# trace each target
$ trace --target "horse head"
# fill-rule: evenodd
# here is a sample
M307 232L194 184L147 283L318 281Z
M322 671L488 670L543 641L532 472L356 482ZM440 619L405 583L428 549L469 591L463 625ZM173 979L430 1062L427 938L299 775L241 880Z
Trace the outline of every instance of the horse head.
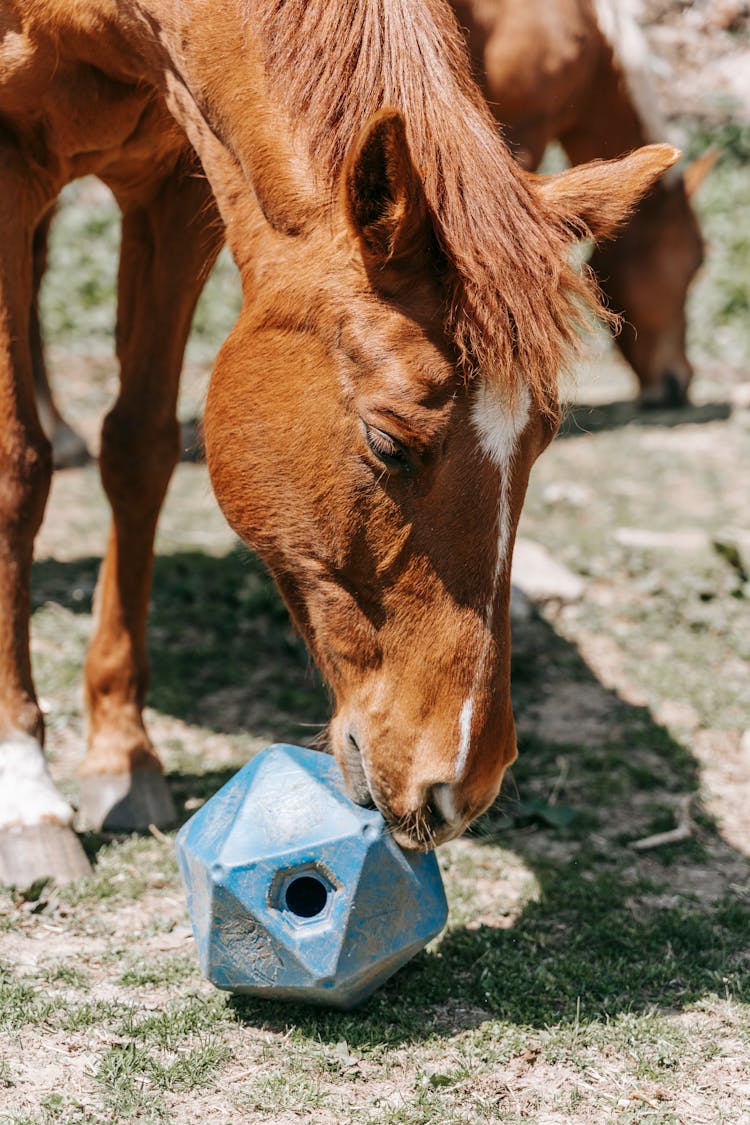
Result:
M330 742L354 800L379 806L400 844L424 848L456 835L493 800L517 751L510 695L510 568L514 537L532 463L553 437L559 419L556 399L540 400L526 382L522 341L513 341L514 371L503 380L467 361L451 327L452 268L399 112L385 109L373 115L351 146L340 173L331 220L292 238L270 231L255 265L263 284L247 286L244 310L217 361L204 420L208 461L216 497L237 533L264 558L334 695ZM610 226L676 157L666 146L655 146L627 159L524 184L527 212L573 234ZM564 267L552 259L550 276Z

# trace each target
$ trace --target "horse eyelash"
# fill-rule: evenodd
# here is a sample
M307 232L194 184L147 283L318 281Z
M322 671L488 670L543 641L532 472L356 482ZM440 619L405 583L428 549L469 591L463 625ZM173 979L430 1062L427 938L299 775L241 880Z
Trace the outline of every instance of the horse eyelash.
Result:
M408 474L414 470L407 452L404 447L387 433L365 423L364 427L366 440L371 451L388 467L398 468Z
M385 455L398 457L403 452L394 440L384 432L370 426L366 426L366 432L368 443L374 451Z

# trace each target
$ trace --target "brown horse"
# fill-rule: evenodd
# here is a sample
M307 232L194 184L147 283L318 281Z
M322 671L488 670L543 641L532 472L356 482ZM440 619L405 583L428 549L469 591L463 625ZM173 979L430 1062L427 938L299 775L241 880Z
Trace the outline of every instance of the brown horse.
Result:
M5 880L23 882L41 873L70 878L86 869L65 804L43 765L42 720L32 682L28 642L30 564L49 486L52 457L35 409L30 322L34 296L33 239L65 181L92 171L111 187L123 211L117 341L122 388L103 426L100 466L114 521L96 597L96 628L84 670L90 741L82 769L80 824L122 829L169 822L174 808L141 716L148 678L145 637L155 523L179 449L175 399L184 342L205 266L221 242L212 191L242 277L244 306L212 374L204 425L214 492L234 529L265 559L336 698L329 739L355 800L376 802L404 846L420 847L452 837L493 799L516 748L509 689L509 570L514 536L531 464L556 431L558 371L575 351L580 325L596 299L569 257L574 238L609 231L678 155L670 146L652 146L623 159L532 182L512 160L474 84L454 16L442 0L187 0L179 6L164 0L0 0L0 859Z
M491 107L518 159L530 170L537 168L550 141L559 140L573 165L599 157L610 158L668 135L653 93L648 48L626 0L453 0L453 5L466 32L474 65ZM620 349L639 379L641 404L655 406L684 405L693 371L685 350L687 290L703 258L703 246L698 222L689 200L716 157L711 153L682 172L675 168L644 198L614 240L596 249L590 263L612 308L623 314L622 331L616 336Z

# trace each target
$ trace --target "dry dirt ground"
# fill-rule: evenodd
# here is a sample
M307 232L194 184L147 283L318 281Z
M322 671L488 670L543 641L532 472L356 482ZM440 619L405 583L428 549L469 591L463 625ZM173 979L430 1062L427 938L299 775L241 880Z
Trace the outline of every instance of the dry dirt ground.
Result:
M96 873L77 888L0 893L0 1122L33 1123L367 1122L400 1125L537 1122L541 1125L750 1124L750 390L749 164L722 164L699 202L711 253L691 304L691 343L697 371L693 405L685 414L637 414L630 375L606 348L579 374L565 430L536 468L520 532L578 578L579 595L517 599L513 675L521 754L504 797L471 835L440 850L451 910L447 932L358 1013L342 1015L232 1000L201 981L170 838L86 839ZM326 715L326 699L261 568L238 547L212 500L204 466L186 463L178 468L161 524L152 613L149 723L185 817L257 749L273 740L309 741ZM85 731L78 683L91 618L91 597L109 520L94 466L57 474L34 566L33 656L47 721L51 771L73 800ZM657 77L674 128L731 141L750 120L748 5L725 0L680 3L642 0L649 34L664 60ZM99 418L115 392L114 368L107 356L86 357L66 343L51 350L64 407L95 447ZM187 369L181 412L187 418L201 405L208 367L194 360Z

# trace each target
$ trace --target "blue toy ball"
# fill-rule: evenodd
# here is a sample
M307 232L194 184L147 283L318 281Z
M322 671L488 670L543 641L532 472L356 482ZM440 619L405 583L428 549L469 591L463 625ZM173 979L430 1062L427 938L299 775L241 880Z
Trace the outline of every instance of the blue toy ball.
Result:
M178 863L187 889L189 910L203 972L217 987L243 994L303 1001L348 1009L364 1000L443 928L447 917L447 903L435 855L401 850L393 840L380 813L354 805L344 793L341 773L333 757L291 745L274 745L254 757L180 829L176 842Z

